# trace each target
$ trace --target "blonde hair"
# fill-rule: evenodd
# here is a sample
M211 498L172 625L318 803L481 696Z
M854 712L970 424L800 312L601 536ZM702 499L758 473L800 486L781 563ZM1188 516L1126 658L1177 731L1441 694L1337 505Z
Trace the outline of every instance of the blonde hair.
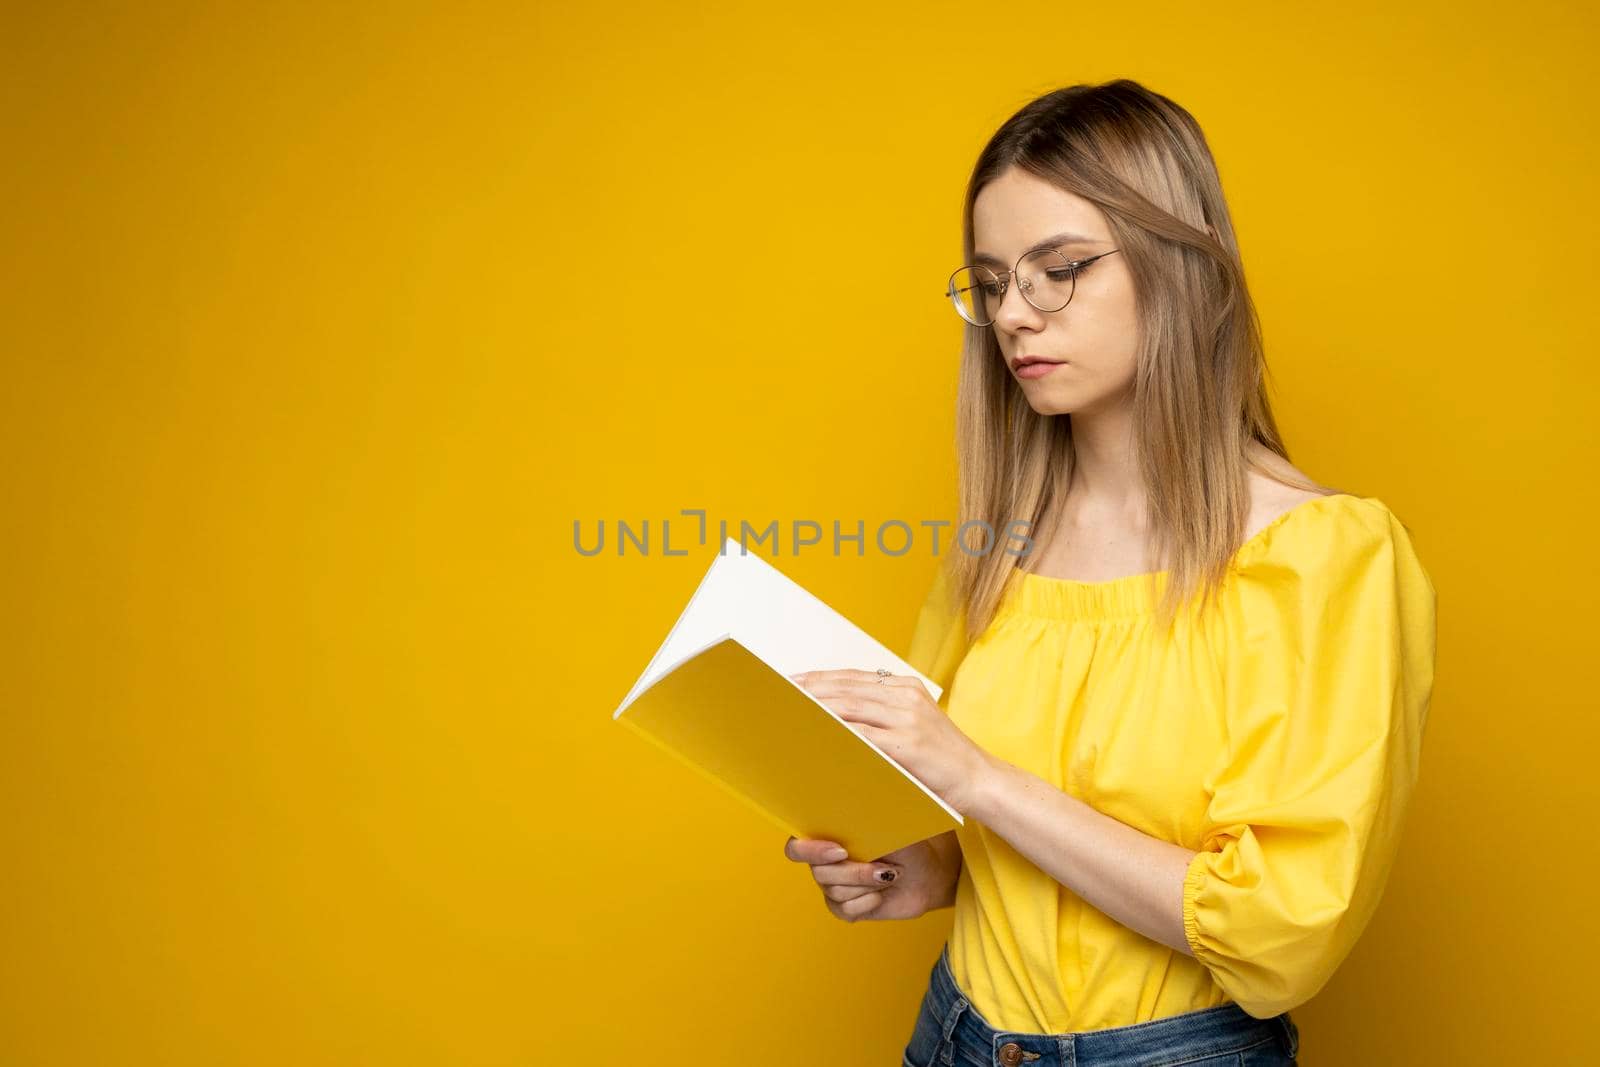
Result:
M1113 242L1132 276L1141 327L1132 395L1135 451L1156 557L1167 561L1167 585L1157 608L1164 626L1198 592L1201 610L1211 602L1244 538L1250 505L1249 469L1263 470L1248 454L1252 441L1289 460L1268 402L1260 325L1247 285L1217 170L1201 129L1185 108L1129 79L1057 89L1028 103L1001 126L979 154L964 196L964 263L974 257L973 205L985 185L1014 166L1094 203L1108 218ZM999 532L1024 519L1038 536L1066 496L1075 459L1069 417L1035 413L1006 367L992 329L968 326L962 351L957 414L960 532L948 563L954 602L964 607L968 641L983 633L1020 565L998 542L967 548L970 522Z

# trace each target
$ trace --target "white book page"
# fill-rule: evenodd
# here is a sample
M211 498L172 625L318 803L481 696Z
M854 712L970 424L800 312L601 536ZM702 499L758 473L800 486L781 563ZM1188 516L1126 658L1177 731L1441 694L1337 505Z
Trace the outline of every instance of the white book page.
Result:
M737 561L744 609L734 630L742 644L779 672L787 675L803 671L848 668L872 671L880 666L895 674L917 677L937 701L943 690L848 619L758 556L737 557L738 543L729 538L731 560Z
M785 675L811 670L846 668L869 670L882 667L894 673L918 678L937 701L943 690L865 632L759 556L745 553L736 539L728 537L669 634L612 718L617 718L638 695L692 655L714 643L719 636L731 634L776 671Z
M718 637L731 634L741 613L741 596L731 556L717 555L666 638L613 716L614 719L647 688L695 653L713 644Z

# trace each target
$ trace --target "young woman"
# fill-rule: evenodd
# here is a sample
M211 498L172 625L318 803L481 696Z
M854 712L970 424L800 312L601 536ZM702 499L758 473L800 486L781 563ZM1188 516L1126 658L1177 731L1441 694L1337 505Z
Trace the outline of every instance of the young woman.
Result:
M906 1066L964 1065L1293 1064L1299 1033L1288 1012L1322 988L1370 920L1393 862L1418 764L1433 679L1436 595L1402 523L1380 499L1319 486L1290 464L1267 399L1261 337L1215 165L1200 128L1184 108L1130 80L1051 91L1014 114L985 146L967 187L963 266L947 293L967 324L959 385L960 516L969 536L940 567L914 633L909 660L946 690L941 707L915 679L857 671L811 672L798 680L965 816L963 828L867 863L842 861L832 842L789 839L785 855L810 865L831 912L844 920L910 918L953 904L954 920L903 1056ZM1004 538L1009 524L1021 518L1030 542Z

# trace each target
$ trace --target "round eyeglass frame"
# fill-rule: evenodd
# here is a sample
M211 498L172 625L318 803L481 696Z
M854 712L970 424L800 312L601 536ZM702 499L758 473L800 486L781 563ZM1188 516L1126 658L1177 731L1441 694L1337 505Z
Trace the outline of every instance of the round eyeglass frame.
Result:
M1070 270L1072 287L1065 302L1054 308L1042 307L1031 298L1028 291L1032 288L1025 278L1019 281L1018 288L1027 302L1041 312L1051 313L1065 309L1075 294L1076 280L1079 270L1098 259L1119 251L1115 248L1080 260L1070 260L1056 249L1036 249L1021 256L1012 269L1004 272L997 272L980 264L970 264L957 268L949 277L946 290L942 295L949 300L963 321L971 325L982 328L993 325L994 319L983 322L975 322L964 313L954 282L958 274L965 270L984 271L1000 286L1000 298L1002 305L1011 280L1016 277L1022 262L1030 257L1050 253L1060 258L1063 266Z

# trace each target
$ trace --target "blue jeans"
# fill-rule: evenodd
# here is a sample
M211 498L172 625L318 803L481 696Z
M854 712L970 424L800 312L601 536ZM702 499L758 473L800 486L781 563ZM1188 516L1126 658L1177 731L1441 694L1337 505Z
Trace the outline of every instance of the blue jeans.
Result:
M1075 1033L1048 1034L996 1030L975 1010L952 976L946 945L935 964L910 1041L904 1051L902 1067L1178 1067L1263 1067L1296 1064L1299 1031L1287 1012L1268 1019L1256 1019L1233 1003L1136 1024Z

